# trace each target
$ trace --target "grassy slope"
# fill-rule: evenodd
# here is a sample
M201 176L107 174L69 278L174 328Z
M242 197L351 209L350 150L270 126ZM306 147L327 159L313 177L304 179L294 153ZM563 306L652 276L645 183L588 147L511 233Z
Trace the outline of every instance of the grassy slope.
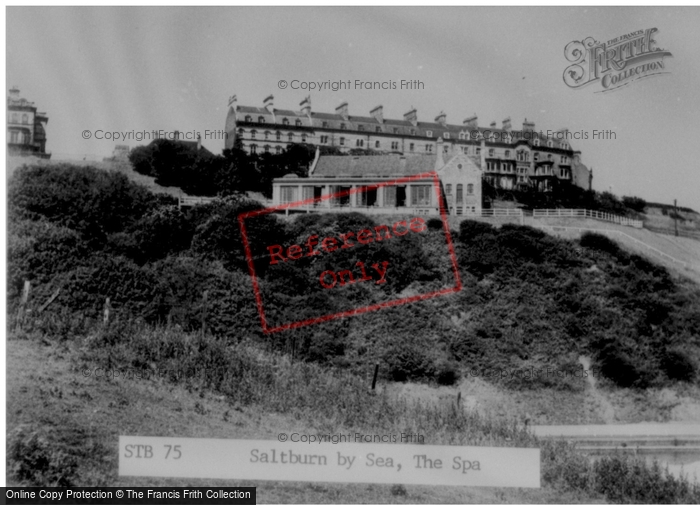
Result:
M110 381L84 377L82 371L87 365L79 359L81 342L56 343L45 339L10 338L7 343L8 382L7 387L7 423L10 441L21 432L24 437L32 432L41 434L55 453L73 454L78 462L75 485L184 486L253 485L258 487L258 501L266 502L322 503L326 502L365 503L405 503L428 502L497 503L595 502L599 497L556 491L548 487L540 490L407 486L406 496L394 496L389 485L316 483L214 481L119 477L117 447L118 435L174 436L215 438L274 439L279 432L317 433L317 428L311 420L317 413L309 412L303 417L267 412L255 406L243 407L229 405L223 397L206 391L189 390L181 385L147 381Z

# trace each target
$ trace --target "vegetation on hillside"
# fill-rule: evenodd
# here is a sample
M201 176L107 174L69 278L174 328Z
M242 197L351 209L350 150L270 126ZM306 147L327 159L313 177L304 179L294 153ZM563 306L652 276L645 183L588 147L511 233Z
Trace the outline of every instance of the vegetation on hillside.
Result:
M24 279L32 281L31 317L24 317L23 333L62 341L82 340L84 362L134 369L210 370L191 379L193 385L224 394L232 404L258 404L268 411L318 417L320 422L378 430L417 431L411 422L436 435L433 442L543 447L543 479L546 485L600 494L611 500L663 501L662 489L675 499L697 501L699 491L660 472L615 458L594 465L560 445L539 443L518 426L456 409L439 409L410 405L366 394L366 364L378 362L384 379L454 384L465 370L479 370L484 379L514 389L555 389L575 392L585 387L577 357L591 355L597 375L616 387L637 388L698 381L700 338L700 290L674 280L664 268L623 250L604 236L590 234L575 242L561 240L529 227L506 225L499 228L466 219L452 234L464 289L458 293L269 335L262 332L238 223L240 213L262 207L236 194L189 210L179 210L171 199L153 196L118 173L66 166L20 168L9 182L8 305L13 325ZM275 325L430 292L455 285L443 230L433 221L407 235L271 265L268 245L305 245L311 236L334 237L399 221L399 215L384 223L359 214L304 215L290 220L270 214L245 220L267 317ZM359 262L390 265L385 283L364 282L326 290L317 280L323 271L357 268ZM27 469L48 450L44 441L19 434L9 442L15 480L44 483ZM110 298L112 321L106 328L101 324L104 299ZM50 456L42 468L53 477L60 462ZM59 288L59 296L39 315L36 310ZM612 483L630 483L622 494Z

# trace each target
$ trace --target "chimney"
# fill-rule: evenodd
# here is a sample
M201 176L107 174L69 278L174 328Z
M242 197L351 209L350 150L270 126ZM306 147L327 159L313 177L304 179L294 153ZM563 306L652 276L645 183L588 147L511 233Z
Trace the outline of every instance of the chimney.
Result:
M18 87L17 89L17 86L13 86L9 91L9 97L13 100L18 100L20 91Z
M374 118L381 124L384 122L383 113L383 107L384 106L380 105L370 111L370 115Z
M463 124L467 126L468 127L474 127L474 128L478 127L478 119L476 115L472 115L474 116L469 117L463 121Z
M525 119L523 123L523 131L529 131L534 132L535 130L535 123L533 122L528 122L526 118Z
M490 123L490 128L492 129L496 129L497 127L497 123L494 121Z
M508 117L502 121L502 129L505 131L510 131L511 129L511 119L512 118Z
M230 97L229 96L228 106L231 107L231 106L235 107L237 101L237 97L235 94Z
M310 116L311 112L311 106L310 95L305 98L301 103L300 101L301 113L307 116Z
M264 99L263 104L263 106L267 109L269 113L273 113L274 107L274 99L273 95L269 95L268 97Z
M411 106L411 110L403 115L405 121L409 121L414 127L417 126L417 110Z
M336 113L337 114L342 116L344 120L348 120L349 119L348 108L348 102L344 101L335 109Z
M446 124L446 115L442 110L439 115L435 118L435 122L438 123L439 123L443 126L447 125Z

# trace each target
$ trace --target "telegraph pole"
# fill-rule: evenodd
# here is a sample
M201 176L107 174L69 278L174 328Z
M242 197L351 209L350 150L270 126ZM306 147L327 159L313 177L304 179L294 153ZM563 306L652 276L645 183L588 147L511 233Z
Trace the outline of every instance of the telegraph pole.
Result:
M675 236L678 237L678 233L677 222L678 216L677 201L678 200L674 199L674 216L675 232Z

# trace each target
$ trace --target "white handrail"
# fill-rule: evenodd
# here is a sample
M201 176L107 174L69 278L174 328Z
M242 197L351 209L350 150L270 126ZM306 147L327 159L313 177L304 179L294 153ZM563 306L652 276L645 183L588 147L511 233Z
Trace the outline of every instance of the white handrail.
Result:
M533 209L533 218L552 217L591 218L606 221L637 228L642 228L644 223L640 220L636 220L609 213L586 209Z

